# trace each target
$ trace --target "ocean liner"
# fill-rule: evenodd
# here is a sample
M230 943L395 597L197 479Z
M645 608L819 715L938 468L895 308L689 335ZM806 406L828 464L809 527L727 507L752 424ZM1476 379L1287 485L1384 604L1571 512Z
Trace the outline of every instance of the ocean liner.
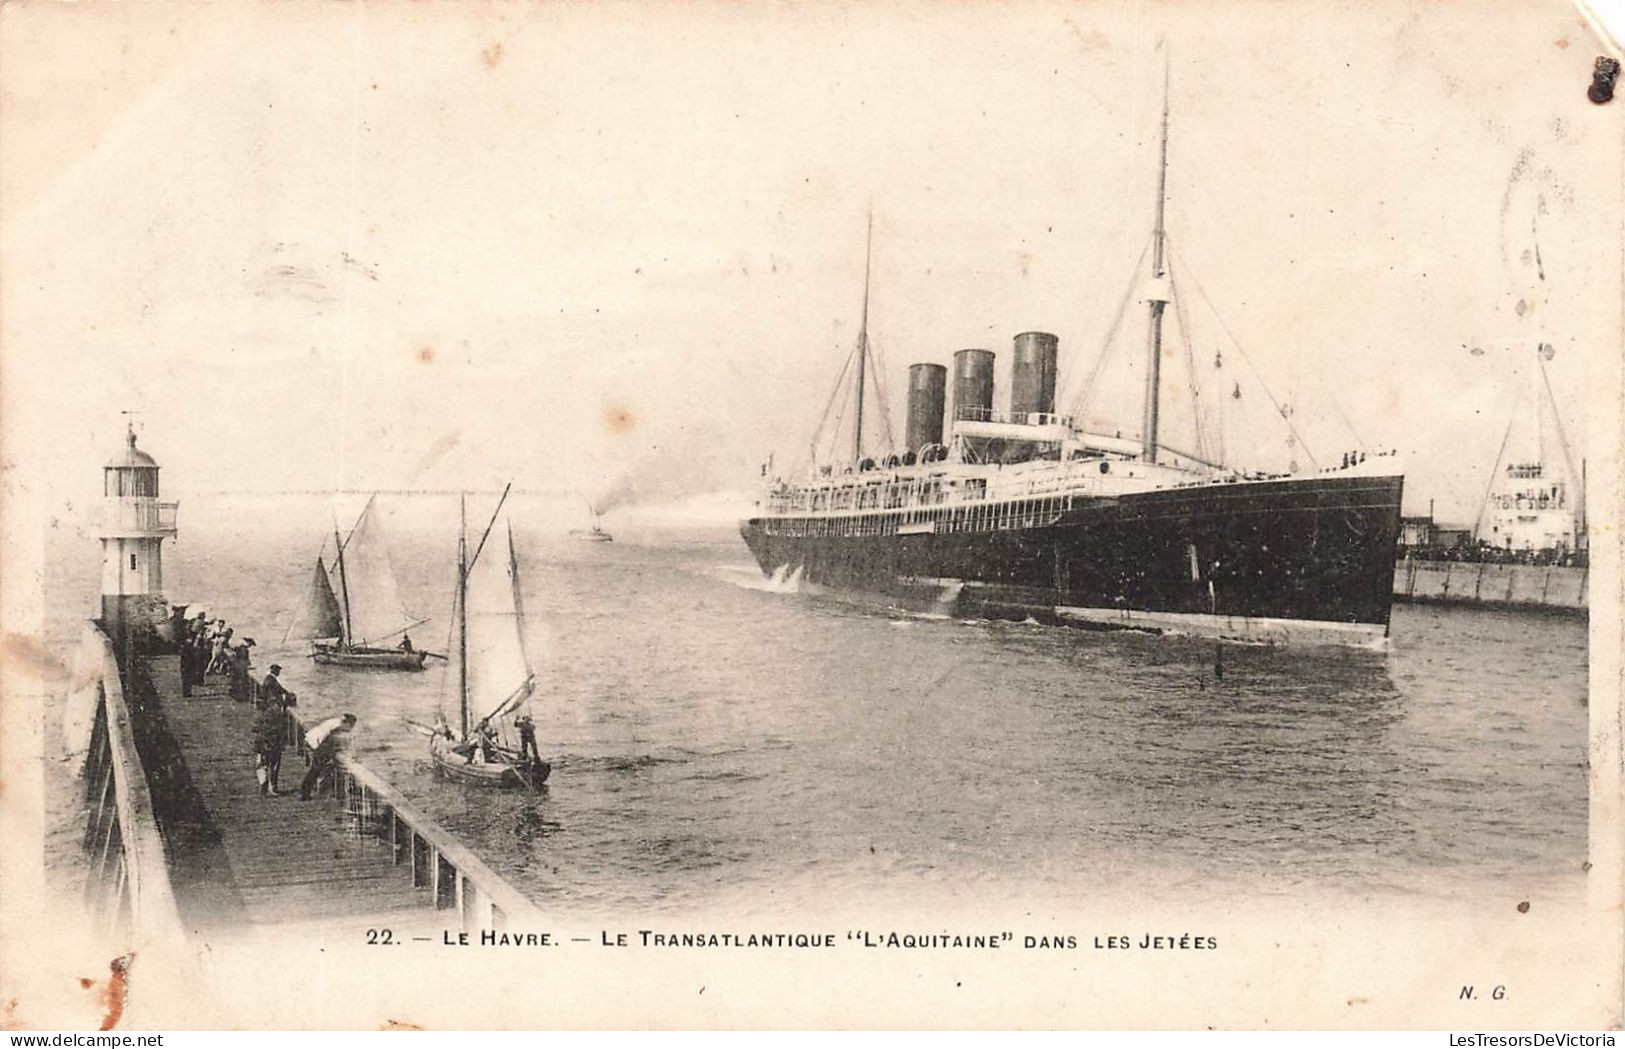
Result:
M802 479L772 478L741 534L763 572L840 590L880 594L953 615L1020 617L1098 627L1184 633L1263 642L1382 644L1388 632L1404 470L1395 455L1346 454L1339 467L1274 474L1238 470L1158 443L1164 312L1174 297L1164 227L1169 113L1165 86L1155 220L1143 298L1149 310L1141 439L1091 432L1055 410L1059 340L1046 332L1027 332L1014 336L1007 411L993 410L995 354L985 349L960 350L953 358L952 413L945 433L948 369L924 362L910 366L904 447L882 454L866 454L864 436L865 371L876 366L868 343L869 275L866 267L861 327L847 370L853 370L855 415L849 460L812 466Z

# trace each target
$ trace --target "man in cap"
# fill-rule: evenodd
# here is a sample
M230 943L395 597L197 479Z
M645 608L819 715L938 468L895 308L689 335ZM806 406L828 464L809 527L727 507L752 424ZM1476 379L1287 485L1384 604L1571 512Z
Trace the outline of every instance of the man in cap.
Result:
M515 722L520 738L520 756L522 761L530 761L538 764L542 761L537 744L533 719L527 714L517 718Z
M186 686L182 694L190 695L191 686L203 684L203 671L207 661L206 640L208 624L205 612L201 611L185 623L185 628L178 642L181 646L183 682Z
M181 604L171 605L172 613L171 631L179 659L182 697L189 697L191 692L191 664L190 621L185 614L187 605Z
M278 664L272 664L267 675L261 683L259 693L259 701L262 705L274 700L284 707L292 707L297 705L297 695L284 687L278 677L283 668Z

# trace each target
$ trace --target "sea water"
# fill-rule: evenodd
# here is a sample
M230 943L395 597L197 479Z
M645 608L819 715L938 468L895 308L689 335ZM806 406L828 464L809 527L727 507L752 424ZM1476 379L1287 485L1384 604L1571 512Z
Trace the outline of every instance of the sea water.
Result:
M422 674L313 666L299 641L284 641L331 523L313 500L205 496L183 505L181 541L165 546L166 590L254 636L257 675L278 660L307 720L346 710L359 715L354 752L540 904L585 915L813 907L926 898L970 906L986 898L1307 894L1435 897L1577 890L1586 853L1587 632L1584 620L1485 610L1396 605L1389 652L1225 646L1218 674L1214 642L932 616L810 592L790 575L763 576L731 527L623 531L612 544L575 541L514 508L530 648L540 684L532 704L542 751L555 767L544 792L496 791L438 781L405 718L429 721L441 703L455 709L455 683L435 659ZM455 569L456 502L397 500L386 518L405 605L431 620L412 633L418 647L446 652ZM96 540L66 527L52 533L46 592L54 637L71 638L75 618L95 614L98 559Z

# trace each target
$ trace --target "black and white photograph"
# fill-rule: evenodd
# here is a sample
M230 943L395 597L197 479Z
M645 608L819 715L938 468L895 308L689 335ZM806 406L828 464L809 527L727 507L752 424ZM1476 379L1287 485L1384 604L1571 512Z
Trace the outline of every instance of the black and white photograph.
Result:
M1622 1003L1620 451L1625 334L1625 117L1617 20L1585 3L942 2L110 3L0 6L0 854L0 1025L13 1030L928 1029L1618 1029Z

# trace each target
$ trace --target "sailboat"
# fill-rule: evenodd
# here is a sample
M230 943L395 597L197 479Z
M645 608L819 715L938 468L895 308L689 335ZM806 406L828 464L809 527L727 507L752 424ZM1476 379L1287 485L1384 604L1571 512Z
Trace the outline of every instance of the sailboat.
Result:
M370 497L346 539L339 536L336 524L334 532L335 553L331 567L317 556L299 638L312 641L311 657L320 664L377 669L421 670L429 653L412 647L407 631L427 620L411 616L403 606L386 543L373 511L375 497ZM387 644L398 636L401 640L392 647Z
M591 516L591 528L579 528L571 529L569 533L570 537L578 540L590 542L613 542L613 536L601 527L601 515L597 507L589 505L588 509Z
M525 626L517 556L510 522L502 517L510 486L503 493L487 527L470 551L464 510L459 536L452 658L457 686L456 710L448 712L443 704L429 740L430 754L438 772L452 780L482 786L539 788L552 770L533 750L528 755L520 740L532 735L529 702L535 688L535 675L525 646ZM506 534L506 550L491 542L500 519Z

